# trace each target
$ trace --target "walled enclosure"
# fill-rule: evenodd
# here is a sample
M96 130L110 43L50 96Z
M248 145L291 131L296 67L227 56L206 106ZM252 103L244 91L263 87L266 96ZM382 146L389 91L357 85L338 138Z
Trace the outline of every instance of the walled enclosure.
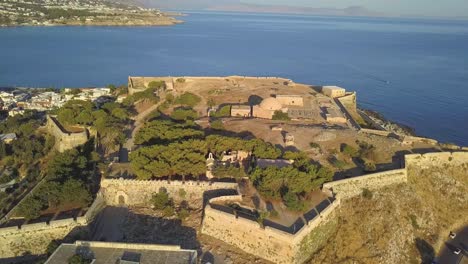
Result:
M89 133L85 128L83 132L74 133L68 132L64 130L64 129L58 122L54 117L47 115L47 120L46 127L48 132L55 137L55 148L60 152L73 148L86 143L89 138Z
M372 174L323 184L322 190L330 195L335 195L335 200L317 216L311 220L295 234L288 233L269 227L262 228L259 223L218 210L209 205L206 206L202 229L202 233L214 237L239 248L249 253L277 263L303 263L326 241L326 237L333 231L333 227L336 223L335 212L342 200L361 195L364 188L375 190L391 185L405 183L407 182L407 168L411 166L429 167L434 166L444 166L448 164L452 166L459 166L468 162L468 152L437 152L439 153L417 154L405 155L405 168ZM209 203L224 201L238 201L240 196L226 196L209 200Z

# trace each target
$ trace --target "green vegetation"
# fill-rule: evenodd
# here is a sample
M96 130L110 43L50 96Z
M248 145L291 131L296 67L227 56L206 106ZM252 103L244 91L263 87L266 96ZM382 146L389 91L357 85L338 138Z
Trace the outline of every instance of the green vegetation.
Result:
M176 104L183 105L191 107L197 106L196 105L201 102L201 98L198 96L192 93L188 92L185 93L176 98L174 103Z
M312 164L305 153L299 152L287 152L284 156L285 159L291 158L295 160L292 166L280 168L271 166L264 169L256 168L251 175L252 180L259 193L267 199L278 199L282 198L288 208L292 210L300 211L304 209L304 205L300 198L313 190L318 189L323 183L331 180L333 175L331 171L326 168Z
M181 83L185 83L186 82L185 78L178 78L177 77L176 82Z
M170 117L175 120L179 121L194 120L198 118L198 113L192 109L190 108L184 107L180 107L173 110L175 111L172 112Z
M318 143L312 142L310 142L309 145L312 149L316 149L319 150L320 154L322 152L321 147Z
M234 178L239 179L245 177L247 177L247 175L242 167L232 166L234 165L229 165L227 166L216 166L213 170L213 175L217 178Z
M220 118L223 117L230 117L231 110L231 106L230 105L226 105L222 107L215 112L213 113L212 111L211 116L214 117Z
M275 111L273 115L272 120L284 120L286 121L291 120L287 113L285 113L279 110Z
M32 111L28 111L23 115L17 115L9 118L0 124L0 133L4 134L9 133L15 133L18 138L9 145L0 142L0 157L3 164L17 168L23 167L24 170L34 165L40 158L49 152L54 144L54 138L40 133L38 132L41 122L37 113Z
M165 189L161 189L158 193L153 194L153 195L150 201L152 205L152 207L156 210L162 211L164 215L164 216L169 217L175 214L174 208L174 204L173 200L169 196L169 195Z
M357 150L353 147L345 143L341 145L341 152L345 154L350 157L357 157L359 154L358 150Z
M222 120L216 119L218 120L211 121L210 126L212 129L217 130L223 130L225 129Z
M373 195L372 191L368 190L370 189L364 188L362 191L362 196L367 199L372 199Z
M164 144L147 146L140 148L136 151L131 153L130 157L132 167L139 179L148 179L179 175L180 176L192 176L197 177L206 173L205 155L210 151L215 155L220 156L224 151L232 149L251 151L256 157L263 158L277 158L281 155L281 151L272 145L259 139L247 140L216 135L211 135L204 138L185 140L181 140L174 138L164 141ZM160 137L155 134L155 138Z
M203 131L197 130L186 124L175 123L171 121L167 120L156 120L149 122L142 128L138 132L135 137L135 144L157 144L183 140L191 138L200 138L204 136Z
M127 107L131 107L132 106L137 102L144 100L156 103L159 101L159 97L155 93L161 88L149 88L143 91L139 92L138 92L128 96L123 100L122 104Z
M166 88L166 83L163 81L151 81L150 83L149 81L148 88L153 90L154 91L162 91L160 90L164 91Z
M68 264L88 264L92 262L92 260L89 260L81 256L81 255L76 254L72 256L68 259Z
M68 19L76 17L84 17L97 16L102 15L102 14L91 12L87 10L73 9L50 8L44 8L44 14L45 12L47 18L50 19L58 19L62 17L66 19Z
M129 109L118 103L114 102L105 103L100 109L95 108L94 104L88 101L72 100L66 103L63 107L55 111L55 113L60 123L66 126L75 125L90 126L96 130L99 134L99 143L103 146L106 153L117 148L126 141L125 129L131 115Z
M41 211L50 208L66 209L70 207L74 208L87 206L92 201L91 188L93 181L94 169L95 165L98 160L97 154L92 149L94 143L90 142L89 143L76 149L72 149L61 153L56 153L47 165L45 173L45 181L29 196L20 203L16 210L16 214L27 219L34 219L40 216Z

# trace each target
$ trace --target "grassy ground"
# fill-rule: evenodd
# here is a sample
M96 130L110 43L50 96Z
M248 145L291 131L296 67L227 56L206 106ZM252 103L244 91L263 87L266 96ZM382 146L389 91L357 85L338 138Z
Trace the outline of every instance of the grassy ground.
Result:
M344 202L338 214L338 223L335 233L328 240L327 244L312 257L310 263L429 263L439 250L449 231L461 226L468 221L468 166L450 168L442 166L438 168L421 169L417 168L409 168L409 183L390 187L373 193L372 198L357 197Z

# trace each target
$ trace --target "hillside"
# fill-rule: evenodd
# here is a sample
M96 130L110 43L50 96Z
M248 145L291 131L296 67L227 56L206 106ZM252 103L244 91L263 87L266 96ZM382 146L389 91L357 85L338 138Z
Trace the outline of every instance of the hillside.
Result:
M73 25L128 26L165 25L172 25L182 22L156 9L140 7L129 2L124 4L116 1L110 2L102 0L80 0L76 1L56 0L5 0L0 2L0 26L14 26L25 25L29 26L60 25Z
M410 166L408 173L408 184L400 185L374 192L371 198L358 197L344 202L339 213L339 222L333 236L328 239L328 243L312 257L310 263L430 263L435 255L444 247L443 243L447 238L449 231L458 229L468 222L468 163L454 168L446 166L442 167L415 168Z

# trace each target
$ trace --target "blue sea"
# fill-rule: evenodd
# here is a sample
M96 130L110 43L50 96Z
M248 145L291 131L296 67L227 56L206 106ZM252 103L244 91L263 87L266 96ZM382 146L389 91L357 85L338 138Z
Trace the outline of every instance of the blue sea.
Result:
M0 86L65 87L101 86L111 83L124 84L128 75L228 75L283 76L299 82L317 85L338 85L358 92L358 101L361 107L378 111L390 119L415 128L418 135L434 138L444 142L451 142L468 146L468 21L386 18L323 17L316 16L193 12L182 18L187 23L169 27L21 27L0 29Z

